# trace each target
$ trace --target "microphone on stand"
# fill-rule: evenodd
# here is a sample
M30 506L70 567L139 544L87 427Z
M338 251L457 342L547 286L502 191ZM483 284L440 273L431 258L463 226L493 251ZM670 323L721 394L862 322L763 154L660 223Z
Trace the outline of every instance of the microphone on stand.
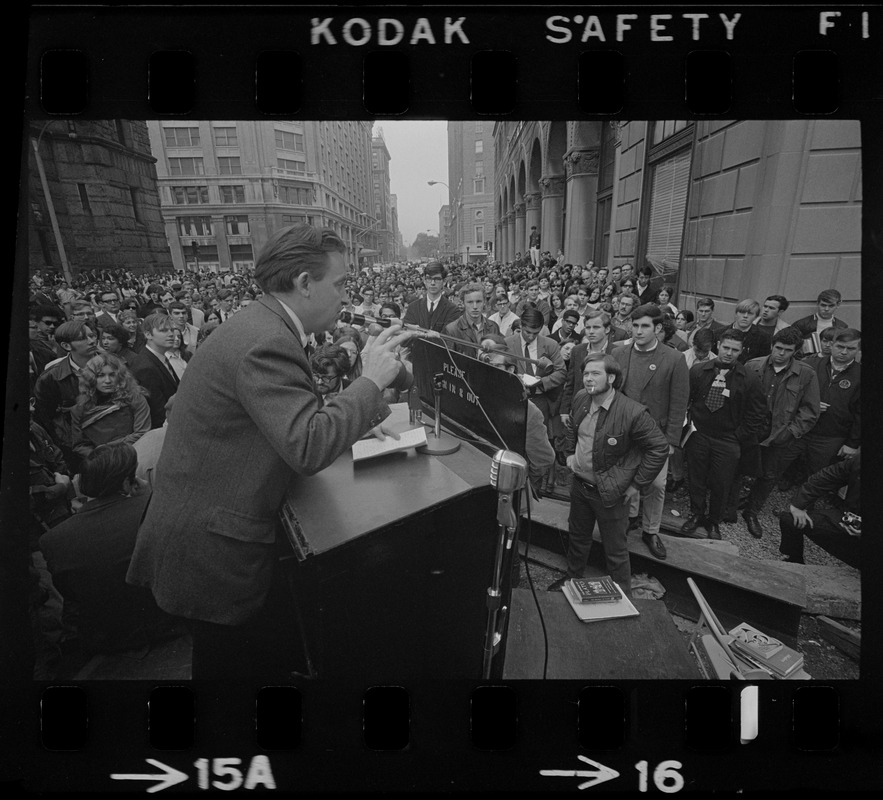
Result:
M520 454L507 450L498 450L493 457L490 472L490 484L499 493L497 521L502 525L508 528L517 528L517 517L512 502L512 497L514 492L524 487L527 478L528 468L527 462Z
M490 472L490 483L499 493L497 519L500 527L491 586L487 590L486 602L488 611L483 657L483 677L488 680L491 676L493 658L501 641L508 611L506 605L501 608L502 600L501 586L504 567L511 564L511 551L519 521L513 501L514 494L525 485L528 472L527 462L520 454L507 450L498 450L493 457ZM498 631L498 615L500 622Z
M355 326L361 326L375 324L384 328L388 328L395 324L390 318L376 318L343 310L339 316L340 321ZM422 328L415 325L401 323L404 330L412 331L428 337L440 338L440 334L432 330Z

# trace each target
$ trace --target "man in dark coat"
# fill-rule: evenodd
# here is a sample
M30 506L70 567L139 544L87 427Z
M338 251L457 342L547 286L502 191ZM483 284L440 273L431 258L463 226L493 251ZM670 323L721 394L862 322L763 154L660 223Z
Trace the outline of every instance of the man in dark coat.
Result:
M153 498L140 529L127 581L150 587L161 609L192 621L194 678L285 677L301 665L285 574L280 569L276 546L278 514L289 485L299 475L312 475L326 467L391 413L382 395L403 368L394 350L411 336L395 326L385 330L362 350L362 375L320 408L305 347L310 334L333 328L345 299L346 278L345 243L331 230L295 225L278 230L258 256L254 277L265 293L243 313L235 314L198 347L179 385L155 474Z
M446 271L440 262L434 262L427 265L423 274L423 280L426 291L426 297L415 300L408 306L403 321L407 325L414 325L441 333L447 325L455 321L460 315L458 308L445 297L443 290L443 283Z
M129 367L138 382L148 393L148 403L150 408L152 429L161 427L165 419L165 409L167 401L178 391L179 379L173 368L164 355L174 347L174 332L177 328L177 322L167 314L158 312L148 316L144 321L142 328L146 341L145 348L131 359Z
M445 327L444 332L447 336L480 345L483 338L489 334L499 335L500 331L496 323L489 320L483 315L485 299L484 292L481 284L471 283L463 287L460 292L460 297L464 305L464 313L456 320ZM478 356L479 351L478 347L474 347L454 345L453 348L459 352L474 358Z
M668 459L668 442L646 408L618 391L622 378L621 367L613 356L594 352L587 357L582 369L584 388L574 397L573 412L576 448L566 461L573 473L567 554L567 576L551 585L548 590L556 590L568 578L582 577L589 557L595 523L599 528L608 571L626 595L631 592L631 574L627 536L630 498L638 496L643 488L651 484Z

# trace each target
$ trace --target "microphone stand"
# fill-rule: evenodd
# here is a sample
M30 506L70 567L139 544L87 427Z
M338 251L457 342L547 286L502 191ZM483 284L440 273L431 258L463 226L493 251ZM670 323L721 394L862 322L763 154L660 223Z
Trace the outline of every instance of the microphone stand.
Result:
M509 494L500 495L498 503L499 536L497 545L492 582L488 588L486 602L488 614L483 657L483 679L490 679L493 658L502 639L502 631L505 626L508 612L506 605L501 608L501 584L505 566L510 564L518 522L516 510L520 496L519 491ZM500 619L499 630L497 625L498 615Z
M443 373L438 373L433 376L434 409L435 417L433 430L428 438L427 443L416 448L419 452L431 455L446 455L456 452L460 447L460 442L451 436L441 431L441 413L440 408L442 384L444 378Z

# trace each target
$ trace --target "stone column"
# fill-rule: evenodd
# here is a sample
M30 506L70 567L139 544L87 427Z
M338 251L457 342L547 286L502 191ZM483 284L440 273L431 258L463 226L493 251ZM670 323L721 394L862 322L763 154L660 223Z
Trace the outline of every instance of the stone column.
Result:
M513 260L516 249L516 225L515 212L511 211L506 214L507 226L507 261Z
M507 260L508 246L508 221L505 214L500 218L499 229L498 258L501 262L505 262Z
M596 220L599 153L598 149L571 151L564 158L567 176L565 251L568 263L583 265L594 256L595 224Z
M527 249L527 242L525 230L525 213L526 215L525 203L517 203L515 206L515 251L520 252L523 257Z
M528 242L532 226L536 226L537 230L540 234L540 251L547 250L542 236L541 211L541 206L542 196L540 192L525 194L526 215L525 226L525 238Z
M563 248L562 241L562 225L564 202L565 175L544 177L539 180L542 194L542 207L541 216L542 220L541 241L542 249L550 251L553 257L556 257L558 249ZM564 250L566 263L572 263L568 252Z
M503 225L502 221L497 221L495 224L495 232L494 245L493 260L498 261L502 261L503 235Z
M218 253L219 272L233 271L229 248L227 241L225 219L224 215L212 215L212 223L215 241Z

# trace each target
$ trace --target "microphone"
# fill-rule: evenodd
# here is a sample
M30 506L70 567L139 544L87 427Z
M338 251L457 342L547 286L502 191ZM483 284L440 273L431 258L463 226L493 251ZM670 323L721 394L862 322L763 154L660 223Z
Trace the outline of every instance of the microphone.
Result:
M374 324L384 328L389 328L395 323L389 318L376 318L343 310L339 314L340 321L350 325L359 326ZM421 334L425 336L440 338L437 332L419 327L415 325L402 323L403 329Z
M508 528L517 528L517 517L512 502L512 496L514 492L522 488L525 484L528 472L528 466L526 461L520 454L507 450L498 450L493 457L490 472L490 485L499 492L497 520L500 524Z

